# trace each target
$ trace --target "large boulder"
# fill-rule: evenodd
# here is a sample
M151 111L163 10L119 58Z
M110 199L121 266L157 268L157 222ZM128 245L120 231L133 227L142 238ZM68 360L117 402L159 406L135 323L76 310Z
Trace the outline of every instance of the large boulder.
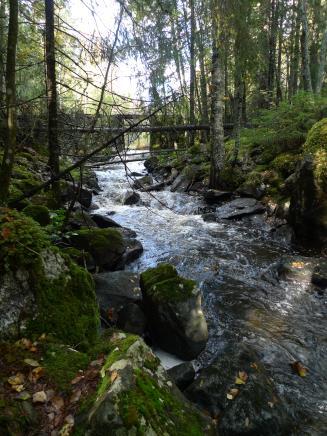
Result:
M110 217L98 214L92 214L92 220L96 223L99 228L105 228L116 227L118 228L123 227L115 221L110 218Z
M31 217L36 221L42 226L44 226L49 225L51 221L49 209L45 206L39 205L27 205L23 210L24 214Z
M260 363L258 355L247 346L238 343L233 350L227 350L212 363L208 368L204 369L200 375L184 392L187 397L212 416L218 420L218 434L227 436L232 435L269 435L273 436L287 434L290 423L286 406L279 397L277 392L263 365Z
M92 257L96 265L102 269L107 270L115 270L122 260L126 249L126 244L120 232L113 228L100 229L98 228L91 228L89 229L82 229L75 232L71 235L69 241L71 245L79 250L83 250L89 253Z
M190 360L198 356L205 347L208 337L207 323L201 308L201 296L194 281L180 277L174 267L168 264L161 264L155 268L150 269L142 273L140 283L144 301L144 309L149 321L150 329L151 334L161 348L186 360Z
M207 204L215 204L220 203L231 198L232 194L231 192L225 191L221 191L213 189L206 189L203 195L205 200Z
M305 157L298 165L289 185L291 199L289 213L289 220L295 231L297 238L307 245L313 245L320 249L326 248L327 242L327 117L314 125L308 135L304 148Z
M135 180L132 186L133 189L138 189L143 190L149 187L153 184L153 180L152 176L148 175L147 175Z
M125 205L133 205L139 202L140 199L140 195L138 193L131 190L128 190L122 195L121 200L122 204Z
M92 191L83 187L81 188L77 185L72 184L74 183L69 182L65 182L61 187L61 197L63 202L69 202L73 200L75 200L79 202L82 206L86 208L86 209L90 207L92 202Z
M148 172L150 173L155 171L159 166L159 161L158 157L154 156L151 156L145 160L144 165Z
M109 355L101 371L102 377L97 389L97 394L91 410L80 417L81 434L86 434L90 436L149 435L211 435L215 434L213 421L204 415L181 394L168 377L159 360L139 337L117 333L110 339L112 351Z
M99 321L98 307L96 301L93 279L86 271L78 266L67 257L60 254L58 250L52 247L47 236L36 222L32 219L9 209L0 209L0 232L2 236L0 248L0 338L7 338L16 337L21 334L44 333L50 333L67 344L91 344L97 336Z

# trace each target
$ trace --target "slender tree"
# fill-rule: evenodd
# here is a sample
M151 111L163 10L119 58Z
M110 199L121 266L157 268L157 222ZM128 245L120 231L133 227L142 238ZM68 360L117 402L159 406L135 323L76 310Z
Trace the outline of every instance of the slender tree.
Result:
M6 135L4 153L1 167L0 178L0 204L6 204L8 201L10 183L16 147L16 55L18 32L18 0L9 0L9 21L7 45L6 74Z
M224 80L223 57L221 47L221 39L222 31L219 25L219 17L218 13L219 7L218 0L211 0L212 32L212 61L211 94L211 156L210 179L210 188L217 188L219 185L221 171L224 165L224 157L225 153L224 146L224 128L223 124L224 108L224 101L223 97L224 91Z
M46 64L47 97L48 103L48 139L49 161L49 166L51 174L51 177L56 177L60 170L60 165L59 161L60 155L60 150L58 138L58 125L57 102L56 64L55 50L54 13L54 0L45 0L45 36L46 42L45 46ZM54 196L57 203L60 204L60 184L56 181L52 187Z
M308 26L307 5L307 0L300 0L300 9L302 26L301 43L302 65L302 71L303 87L305 91L312 92L313 90L311 76L310 64L309 41L309 30Z
M196 27L195 15L195 11L194 0L190 0L189 6L191 11L190 28L190 88L190 108L189 121L191 125L195 124L195 98L196 76L196 68L195 49ZM189 147L193 147L195 138L194 131L191 131L189 137Z

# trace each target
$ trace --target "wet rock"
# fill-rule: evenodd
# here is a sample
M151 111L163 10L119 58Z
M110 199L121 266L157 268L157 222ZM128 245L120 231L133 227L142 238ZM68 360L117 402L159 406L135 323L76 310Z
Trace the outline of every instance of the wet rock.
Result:
M172 184L171 188L171 192L186 192L188 188L190 185L191 181L188 176L184 174L179 174L181 175L178 175Z
M89 169L86 171L84 171L83 178L83 184L88 188L97 192L101 191L101 189L99 185L97 177L95 172Z
M145 160L144 165L148 172L150 173L155 171L159 166L159 159L155 156L151 156Z
M117 327L126 332L139 335L139 336L143 336L145 332L146 326L146 318L140 306L134 303L128 303L118 312Z
M215 213L216 212L210 212L202 214L202 217L205 222L215 222L217 221L217 217Z
M142 190L149 187L153 184L153 178L149 175L145 176L144 176L139 179L135 180L132 186L133 189L140 189Z
M142 173L136 172L131 172L130 175L132 177L141 177L144 175Z
M120 263L126 250L126 244L121 234L117 229L111 228L102 229L96 228L89 229L80 229L70 236L69 241L71 246L79 250L83 250L89 253L93 258L96 265L105 270L115 270Z
M216 209L215 215L219 219L225 219L229 220L234 219L239 219L247 216L264 213L266 209L263 205L253 198L239 198L228 203Z
M73 230L79 230L84 227L90 228L95 228L98 226L97 225L90 215L85 211L81 209L74 212L72 213L70 218L69 219L68 223L69 227Z
M237 187L236 193L243 197L252 197L259 200L260 199L264 196L266 189L264 185L262 184L258 186L256 185L243 184L238 189Z
M204 192L204 197L205 201L209 204L215 204L220 203L231 198L232 194L231 192L222 191L211 189L209 189Z
M123 194L122 199L122 204L127 205L132 205L138 203L140 199L140 195L136 192L129 190L128 190Z
M124 255L124 259L126 265L134 261L140 257L144 250L141 242L135 239L127 239L126 241L125 239L126 245L126 250Z
M286 246L290 246L292 242L294 239L294 232L292 228L288 224L284 224L272 229L270 232L270 237L271 235L272 239Z
M150 436L161 435L180 435L184 434L209 435L215 434L213 423L211 419L200 412L188 401L174 385L161 365L159 360L141 338L120 333L114 335L110 342L113 350L109 355L104 365L105 370L100 370L105 375L100 380L98 390L102 392L96 399L84 418L85 433L90 436L113 435L133 435L142 434Z
M310 259L303 257L298 256L282 260L277 266L278 277L284 280L301 282L310 284L314 269L317 264L317 260Z
M96 293L98 299L101 315L110 322L117 322L119 312L130 303L140 302L142 298L142 294L139 285L139 275L135 273L127 271L116 271L114 272L95 274L94 277Z
M314 268L312 276L312 280L311 280L313 284L318 286L324 289L327 288L327 261L323 259L322 259L318 261L318 265Z
M134 230L124 227L117 227L116 230L125 238L136 238L137 236L136 232Z
M110 218L106 216L97 214L93 214L92 216L92 220L96 223L99 228L121 227L121 225L117 223L113 220Z
M238 343L234 349L227 350L212 363L208 368L204 369L200 375L184 392L187 397L212 416L218 419L218 435L268 435L272 436L286 434L290 424L287 406L282 403L272 382L259 360L259 356L247 346ZM239 371L243 371L247 377L245 384L235 384ZM237 389L232 396L228 397L232 389Z
M161 264L156 268L150 269L141 274L141 278L140 283L144 300L143 304L145 313L148 318L150 331L151 335L161 348L185 360L190 360L196 357L205 347L208 337L208 333L206 321L201 308L201 296L194 281L185 279L179 276L174 267L168 264Z
M180 390L183 391L194 381L195 377L195 372L193 364L190 362L185 362L171 368L167 371L169 375Z
M65 202L63 203L72 201L74 199L80 203L81 205L87 209L91 206L92 200L92 191L82 187L80 190L78 185L74 185L70 182L66 182L61 191L62 201Z

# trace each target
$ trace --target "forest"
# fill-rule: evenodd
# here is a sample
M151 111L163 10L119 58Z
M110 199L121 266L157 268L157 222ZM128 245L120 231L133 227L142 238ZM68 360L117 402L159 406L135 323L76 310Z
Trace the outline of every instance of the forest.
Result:
M327 69L327 0L0 0L0 436L187 436L325 436L327 424Z

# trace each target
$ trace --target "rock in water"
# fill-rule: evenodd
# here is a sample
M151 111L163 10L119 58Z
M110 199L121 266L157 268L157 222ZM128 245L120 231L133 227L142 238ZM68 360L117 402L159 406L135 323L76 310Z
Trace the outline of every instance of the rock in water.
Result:
M215 430L212 420L200 412L181 394L168 377L159 360L139 337L120 333L115 333L111 339L112 351L109 355L101 371L102 377L99 384L96 398L90 412L84 416L83 434L91 436L99 436L146 435L150 436L163 435L215 435ZM83 416L78 420L83 422Z
M204 197L205 201L209 204L213 204L220 203L225 200L227 200L231 198L232 194L231 192L221 191L216 190L212 189L209 189L204 192Z
M282 403L272 382L259 360L258 355L247 346L237 343L234 349L226 350L223 355L218 357L208 368L204 369L199 377L185 391L186 396L218 420L218 430L217 434L226 436L233 435L265 435L273 436L286 434L291 424L288 414L289 412L286 405Z
M239 198L228 203L216 209L215 215L219 219L225 219L229 220L234 219L239 219L251 215L264 213L266 209L260 202L253 198Z
M190 360L198 356L205 347L208 337L207 323L201 308L201 296L194 281L185 279L179 276L176 270L172 265L166 264L161 264L157 267L146 271L142 273L140 282L144 300L144 309L150 324L150 331L156 341L161 348L185 360Z
M152 176L148 175L146 176L144 176L136 180L135 181L132 186L134 190L135 189L140 189L142 190L152 185L153 184L153 180Z
M138 203L138 202L140 199L140 195L134 191L128 190L123 194L122 199L122 204L127 205L132 205Z
M122 227L122 226L110 218L109 217L98 214L94 214L90 217L92 217L93 221L97 224L99 228L103 228L118 227L118 228Z
M194 381L195 375L195 371L193 366L191 362L185 362L171 368L167 371L169 375L180 390L183 391Z

